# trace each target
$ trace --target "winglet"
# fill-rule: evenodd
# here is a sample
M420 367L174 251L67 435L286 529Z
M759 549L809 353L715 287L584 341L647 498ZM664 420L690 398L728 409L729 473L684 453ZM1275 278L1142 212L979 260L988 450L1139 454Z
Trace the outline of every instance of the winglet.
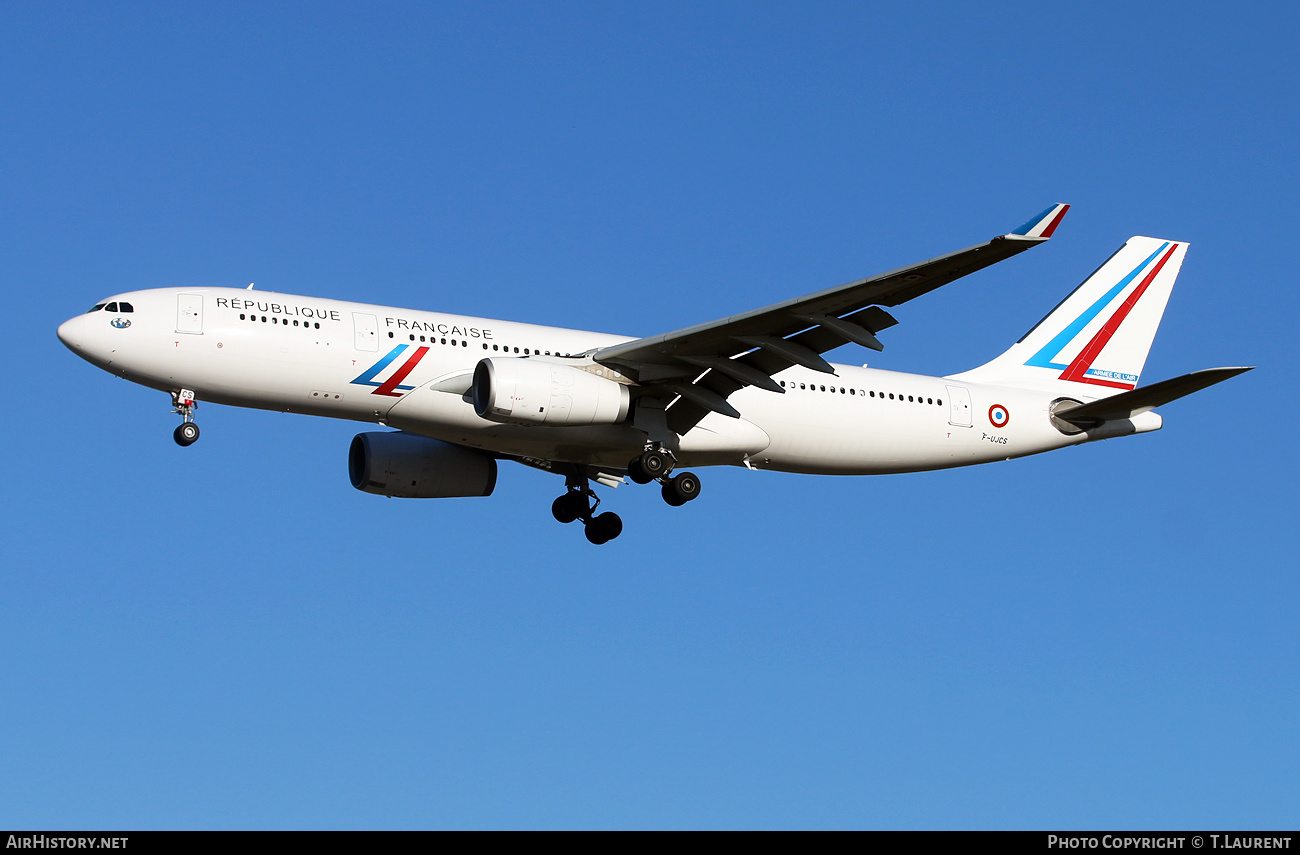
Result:
M1070 207L1069 204L1059 203L1045 210L1009 234L1030 238L1046 239L1050 238Z

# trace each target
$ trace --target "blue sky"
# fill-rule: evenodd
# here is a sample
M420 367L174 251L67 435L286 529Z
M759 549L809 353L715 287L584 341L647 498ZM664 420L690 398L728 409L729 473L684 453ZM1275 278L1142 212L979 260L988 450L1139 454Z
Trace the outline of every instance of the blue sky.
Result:
M1294 286L1298 16L1293 4L578 4L8 4L0 10L0 270L7 302L4 509L0 657L0 827L515 827L1260 828L1294 825L1300 755L1295 509ZM899 308L881 355L846 347L840 360L942 375L997 355L1132 234L1192 243L1144 376L1146 383L1208 366L1254 364L1259 370L1164 408L1163 431L1004 464L923 475L835 479L706 468L700 501L676 510L635 485L605 495L627 524L622 538L598 549L548 515L558 479L509 466L491 499L404 501L359 494L346 482L347 443L365 425L206 406L198 445L177 449L167 398L99 372L61 347L54 328L106 294L156 285L231 285L642 335L666 332L957 249L1009 230L1056 200L1075 206L1050 244Z

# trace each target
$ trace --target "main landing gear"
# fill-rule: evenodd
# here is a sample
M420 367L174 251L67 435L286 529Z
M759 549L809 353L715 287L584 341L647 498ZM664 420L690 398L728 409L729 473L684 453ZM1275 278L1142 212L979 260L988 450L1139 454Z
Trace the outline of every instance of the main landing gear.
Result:
M199 428L193 419L193 412L197 405L192 390L182 389L177 392L172 392L173 406L173 412L182 416L183 420L182 424L177 427L173 434L174 441L181 447L187 447L197 441L200 435Z
M552 503L552 514L556 520L566 524L582 520L586 538L593 544L603 544L618 537L623 529L622 519L612 511L597 515L596 510L600 502L592 490L584 468L573 467L567 471L567 491ZM659 480L664 501L671 506L681 506L698 497L701 487L700 479L690 471L672 476L676 461L672 454L661 447L651 447L628 464L628 474L634 482L641 484Z
M657 480L662 484L661 492L665 502L673 507L681 506L698 497L702 483L694 473L686 472L671 477L676 462L671 453L661 448L650 448L628 463L628 475L635 483L646 484Z
M571 484L565 494L557 498L552 504L552 513L556 520L566 524L581 519L584 524L584 533L589 542L599 545L614 539L621 534L623 527L621 518L611 511L595 516L595 510L600 502L584 478L581 483Z

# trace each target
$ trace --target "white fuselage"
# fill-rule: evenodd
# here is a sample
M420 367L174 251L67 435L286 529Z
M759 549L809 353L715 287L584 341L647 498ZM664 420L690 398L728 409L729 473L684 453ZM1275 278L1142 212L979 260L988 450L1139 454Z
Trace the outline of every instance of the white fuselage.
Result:
M644 447L646 434L629 424L581 427L504 425L479 417L466 391L469 374L484 357L562 361L607 378L622 380L614 371L579 356L592 349L630 340L623 336L265 292L218 288L174 288L137 291L109 299L132 304L132 313L97 311L73 318L60 327L59 337L84 359L134 382L165 391L188 389L205 402L373 422L503 455L622 468ZM948 468L1022 456L1102 437L1096 432L1065 435L1050 423L1051 393L972 384L941 378L835 364L835 376L794 366L775 376L787 391L785 395L747 386L727 399L743 416L742 420L711 413L681 438L678 460L688 466L727 464L793 472L831 474L880 474ZM1124 429L1126 434L1158 428L1158 415Z

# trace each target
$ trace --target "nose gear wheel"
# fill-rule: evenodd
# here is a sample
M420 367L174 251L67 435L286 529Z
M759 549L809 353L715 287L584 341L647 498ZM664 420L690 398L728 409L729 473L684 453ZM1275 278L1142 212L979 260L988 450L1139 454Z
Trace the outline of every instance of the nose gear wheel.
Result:
M193 412L197 405L194 393L186 388L171 393L173 404L172 412L181 415L183 419L182 424L176 428L173 434L174 441L181 447L187 447L197 441L200 435L199 429L193 418Z
M200 434L199 427L193 422L184 422L176 428L173 434L174 441L181 447L187 447L192 444L198 439Z

